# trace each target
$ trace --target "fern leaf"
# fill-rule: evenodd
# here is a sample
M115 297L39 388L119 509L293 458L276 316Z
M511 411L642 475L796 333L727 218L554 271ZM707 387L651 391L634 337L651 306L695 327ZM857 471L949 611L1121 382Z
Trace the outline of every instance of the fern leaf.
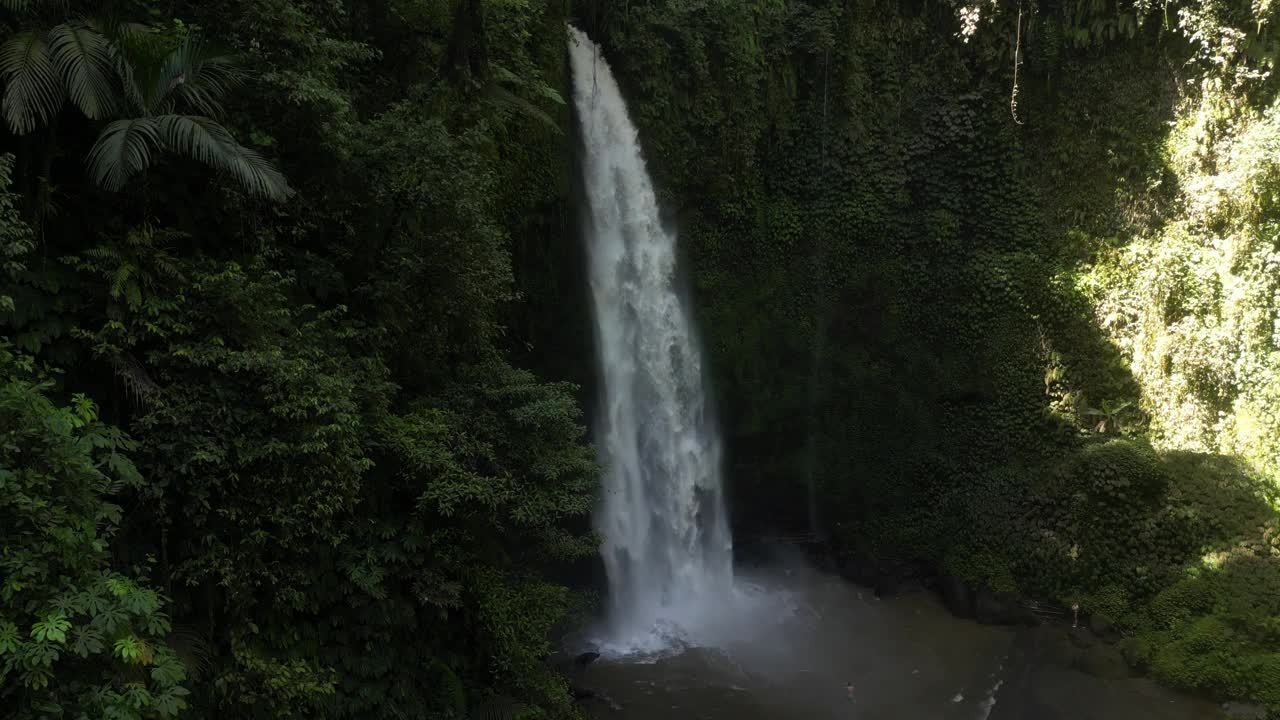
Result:
M563 134L563 131L554 119L532 102L494 83L490 83L485 89L486 93L491 101L499 106L512 109L518 113L539 122L556 134Z

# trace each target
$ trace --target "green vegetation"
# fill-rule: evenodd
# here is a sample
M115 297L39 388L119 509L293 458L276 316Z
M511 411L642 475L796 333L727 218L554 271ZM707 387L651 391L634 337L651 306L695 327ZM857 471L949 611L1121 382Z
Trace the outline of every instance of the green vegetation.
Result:
M663 200L679 227L728 442L736 524L742 530L816 528L841 551L922 561L1005 593L1070 604L1119 628L1126 657L1164 682L1216 698L1260 700L1280 717L1280 89L1275 78L1277 8L1265 0L938 2L803 0L399 0L1 1L0 75L0 705L20 718L572 716L566 683L545 664L551 633L579 604L561 581L595 551L587 521L598 476L581 413L593 375L577 227L564 23L572 18L603 43L630 99Z
M630 85L651 162L679 219L730 440L738 526L795 531L809 527L806 483L818 486L816 528L844 553L917 560L1009 594L1080 606L1121 630L1129 658L1165 682L1221 699L1253 698L1279 713L1277 611L1280 378L1280 246L1275 220L1275 10L1269 2L1073 3L680 2L593 3L587 16Z
M525 245L575 246L563 227L571 156L563 98L564 9L530 3L252 1L224 3L5 2L0 53L7 177L0 203L4 343L0 350L0 706L17 718L267 717L457 718L492 703L547 718L571 712L567 686L544 662L554 628L576 604L551 572L595 551L587 525L597 474L573 385L543 380L516 364L538 365L522 338L504 335L519 318L514 250Z

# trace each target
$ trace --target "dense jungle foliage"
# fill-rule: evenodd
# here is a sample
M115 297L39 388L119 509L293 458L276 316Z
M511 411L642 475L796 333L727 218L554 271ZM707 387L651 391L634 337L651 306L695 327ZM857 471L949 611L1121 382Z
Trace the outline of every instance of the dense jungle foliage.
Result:
M625 88L665 205L680 232L728 444L735 524L740 532L816 530L844 553L920 561L1010 594L1081 607L1119 628L1130 661L1176 687L1280 707L1280 132L1271 0L1016 0L890 2L870 0L226 0L0 0L0 152L0 706L17 718L571 716L567 686L546 664L552 630L583 604L564 584L596 551L589 529L598 470L585 432L593 375L575 195L574 124L566 102L565 21L574 21L603 43Z
M525 2L77 2L3 2L4 42L0 49L6 158L3 167L4 341L0 348L0 706L5 717L460 717L487 704L563 715L570 704L564 684L544 663L552 628L574 604L565 587L548 579L557 565L595 552L587 520L598 476L574 388L521 369L522 341L512 258L544 244L576 244L565 227L571 156L563 98L565 8Z

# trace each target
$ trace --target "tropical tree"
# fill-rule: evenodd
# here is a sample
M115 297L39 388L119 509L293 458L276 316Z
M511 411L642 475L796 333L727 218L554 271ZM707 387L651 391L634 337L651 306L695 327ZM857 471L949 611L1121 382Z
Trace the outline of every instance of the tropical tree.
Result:
M0 48L0 79L5 87L0 113L11 131L20 136L53 122L68 100L91 120L111 121L101 130L88 155L89 173L96 184L110 191L122 190L130 179L152 167L166 153L190 158L229 175L250 195L283 201L293 194L282 174L260 154L241 145L219 120L223 112L221 102L229 90L245 78L234 56L211 51L194 30L182 29L176 36L139 25L111 23L82 17L66 19L46 29L34 29L42 15L30 14L32 28L11 36ZM43 4L20 0L3 0L3 5L14 11L30 11Z

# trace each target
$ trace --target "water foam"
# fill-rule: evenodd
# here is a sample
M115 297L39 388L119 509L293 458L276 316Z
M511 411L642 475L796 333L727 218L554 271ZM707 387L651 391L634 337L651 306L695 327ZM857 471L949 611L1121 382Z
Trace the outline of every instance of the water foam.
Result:
M609 628L601 648L636 654L657 653L696 637L726 603L734 602L731 541L722 492L720 443L704 386L702 357L692 322L676 288L676 237L661 221L658 203L621 92L598 46L577 29L568 29L575 104L582 131L582 167L588 212L586 227L589 268L603 395L597 441L605 471L603 498L594 519L604 541L601 550L609 580Z

